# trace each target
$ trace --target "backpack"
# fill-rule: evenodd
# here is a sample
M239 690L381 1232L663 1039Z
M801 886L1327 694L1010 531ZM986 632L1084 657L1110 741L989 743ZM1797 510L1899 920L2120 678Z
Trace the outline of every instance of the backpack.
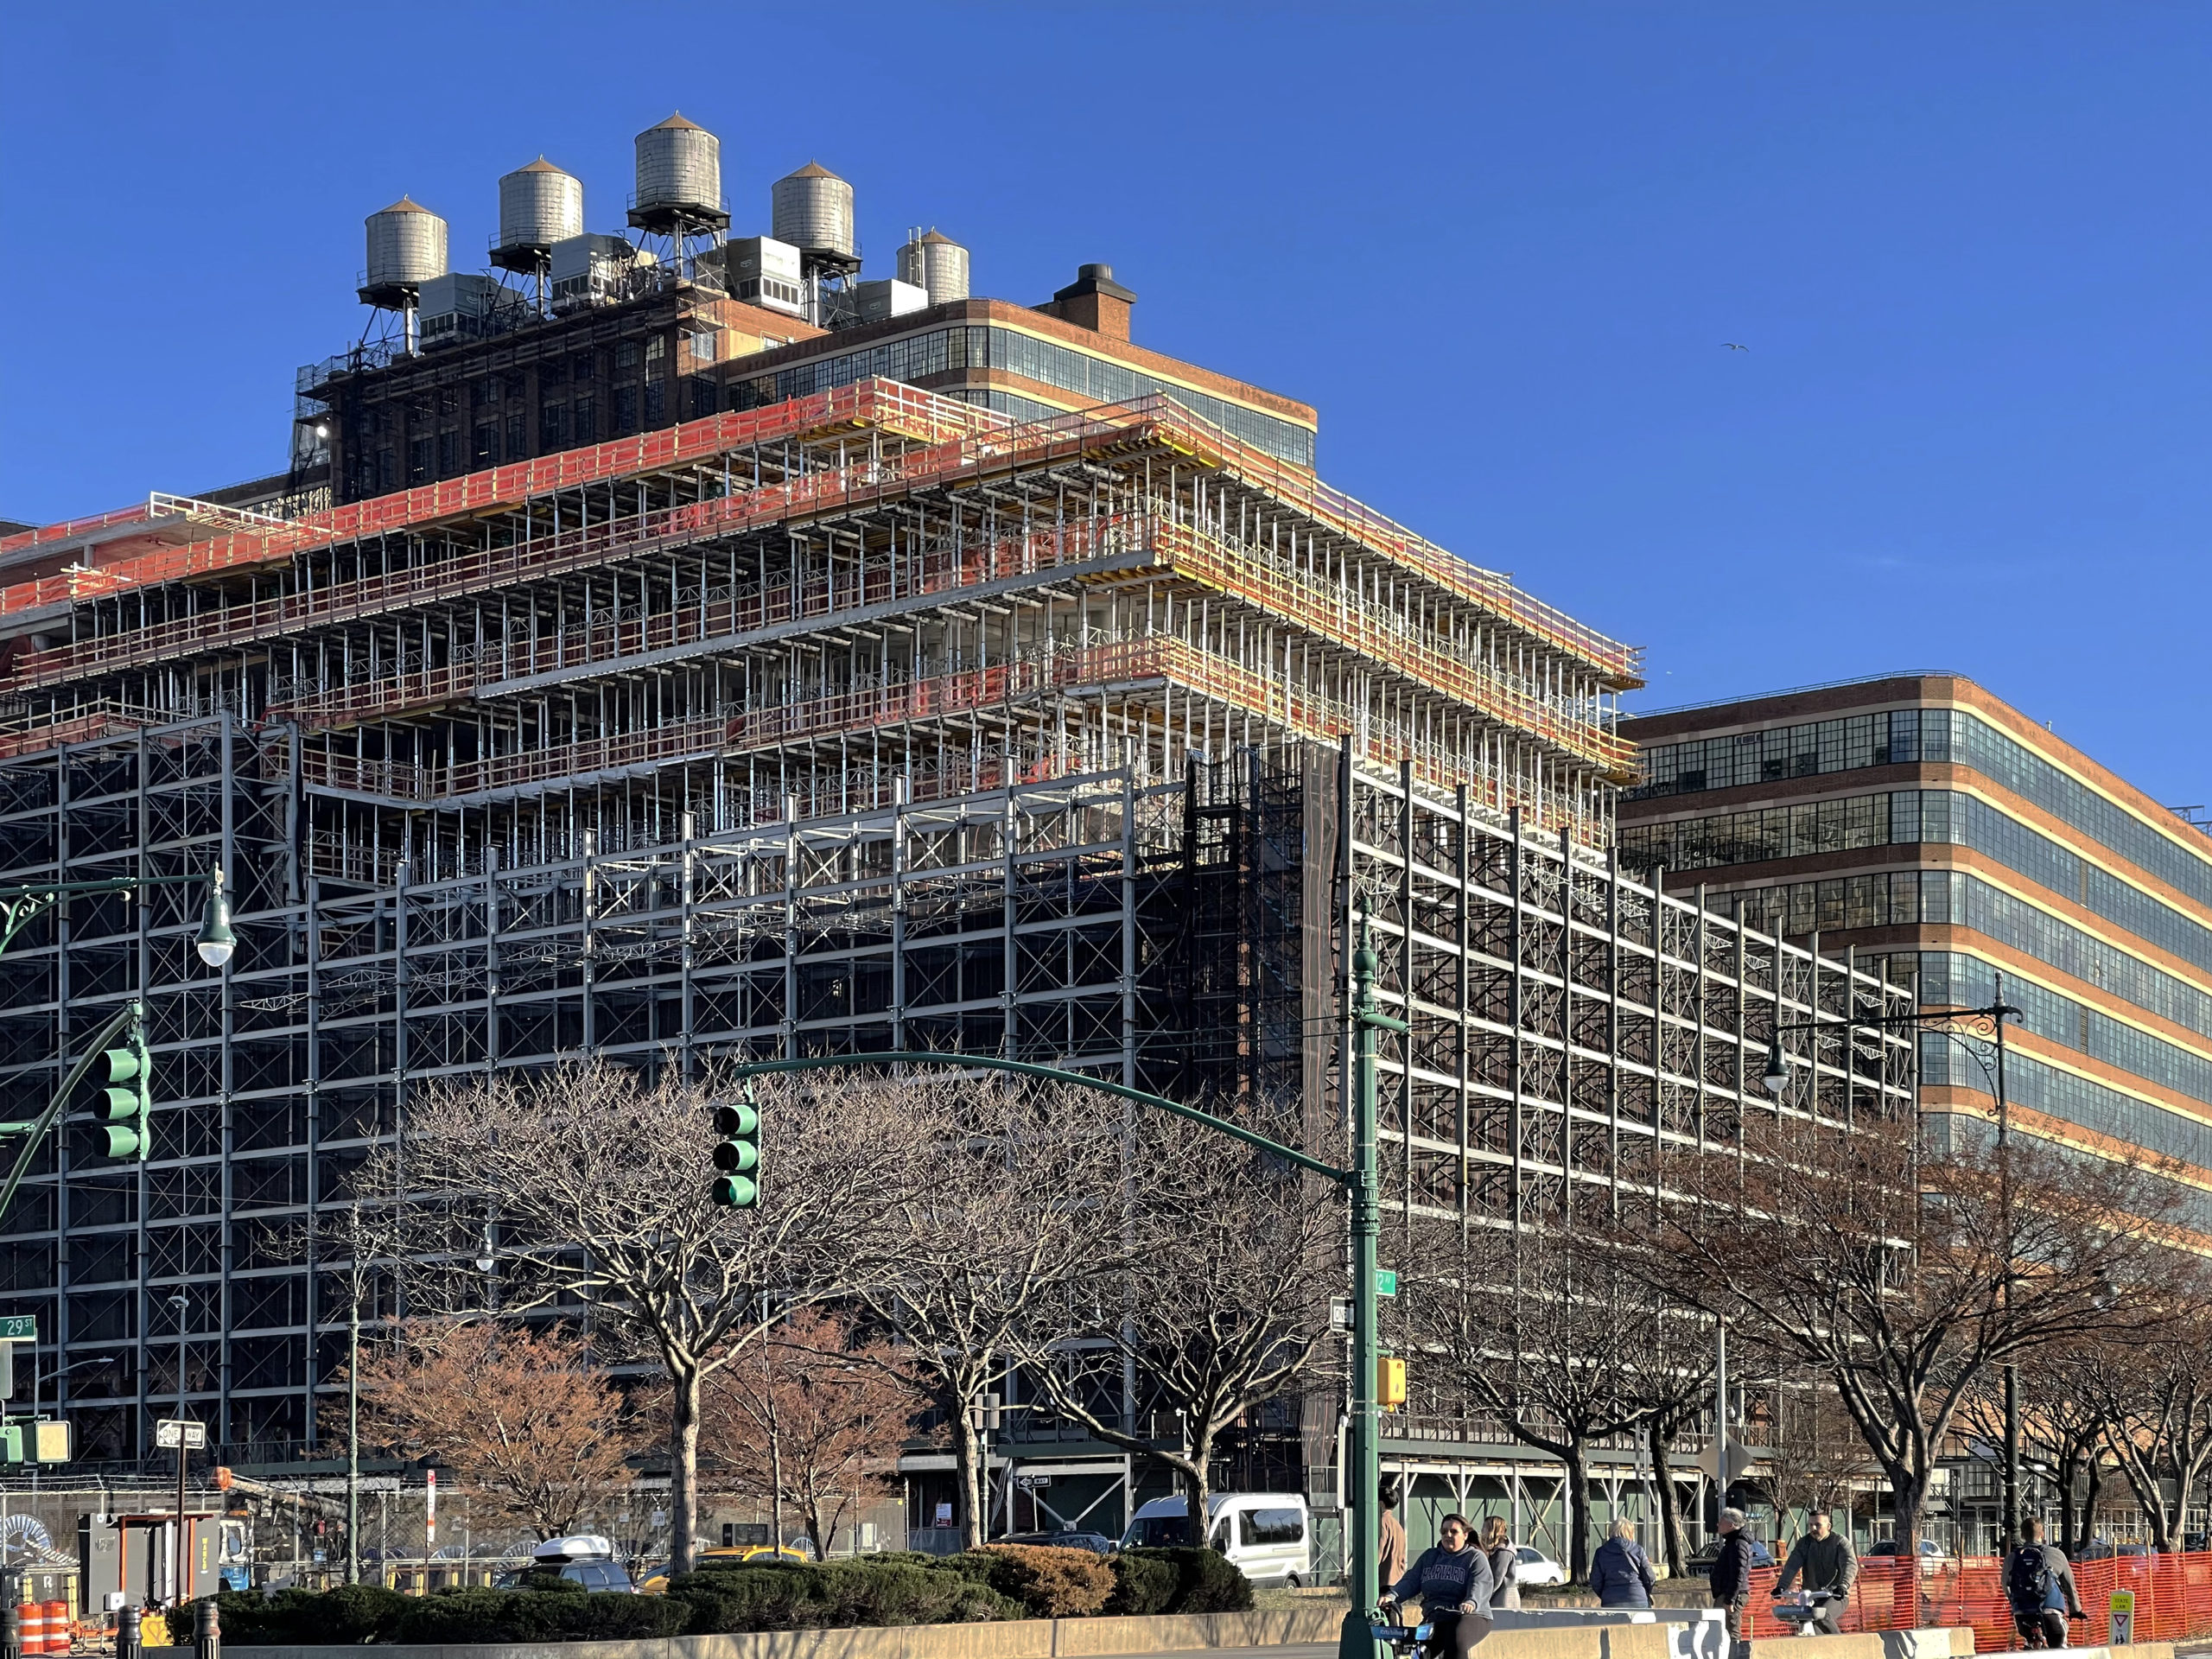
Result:
M2054 1581L2048 1558L2041 1544L2024 1544L2014 1551L2006 1565L2005 1585L2008 1599L2015 1608L2038 1610L2044 1605Z

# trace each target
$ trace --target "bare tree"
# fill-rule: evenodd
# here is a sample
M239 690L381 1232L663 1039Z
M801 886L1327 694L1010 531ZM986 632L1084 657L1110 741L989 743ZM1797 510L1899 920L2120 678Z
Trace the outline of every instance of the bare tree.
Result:
M1027 1327L1023 1361L1057 1411L1105 1442L1141 1454L1168 1470L1185 1489L1192 1543L1203 1543L1212 1460L1222 1433L1319 1370L1331 1357L1327 1307L1344 1281L1342 1203L1333 1190L1207 1128L1176 1118L1141 1118L1130 1137L1131 1177L1117 1260L1077 1280L1074 1309L1059 1325ZM1175 1418L1174 1439L1165 1439L1124 1391L1124 1376L1135 1375L1159 1413ZM1086 1334L1081 1344L1055 1340L1065 1330Z
M2104 1440L2152 1528L2153 1546L2163 1552L2177 1548L2187 1510L2212 1459L2212 1319L2183 1315L2135 1343L2107 1344L2090 1384L2105 1418Z
M1747 1120L1742 1151L1673 1160L1664 1173L1687 1201L1660 1206L1653 1226L1634 1241L1639 1270L1674 1295L1760 1333L1770 1350L1832 1383L1891 1487L1908 1557L1916 1559L1921 1517L1937 1452L1968 1395L1994 1363L2090 1325L2143 1329L2160 1318L2114 1290L2157 1281L2171 1271L2165 1245L2179 1190L2155 1167L2073 1156L2016 1133L2004 1153L1976 1125L1955 1122L1947 1145L1924 1145L1910 1125L1862 1122L1855 1131L1779 1114Z
M461 1478L481 1516L520 1523L544 1540L573 1531L630 1482L626 1459L632 1444L620 1395L575 1333L559 1326L534 1331L480 1320L464 1323L410 1321L400 1329L400 1342L365 1359L360 1380L365 1430L373 1442L431 1456Z
M1623 1270L1617 1253L1583 1229L1528 1229L1497 1273L1457 1256L1456 1230L1414 1258L1453 1262L1454 1271L1401 1281L1410 1319L1427 1353L1441 1361L1465 1396L1492 1411L1512 1437L1558 1459L1567 1474L1570 1578L1586 1582L1591 1549L1590 1449L1599 1439L1637 1432L1662 1406L1638 1385L1641 1376L1681 1344L1670 1327L1683 1319L1646 1281Z
M758 1207L728 1211L711 1202L709 1090L596 1062L531 1075L500 1074L429 1088L416 1098L403 1151L409 1192L439 1227L470 1238L486 1222L495 1225L504 1306L511 1313L558 1307L576 1310L601 1351L658 1363L670 1386L671 1561L687 1571L695 1556L701 1392L704 1379L734 1359L782 1311L852 1291L868 1256L873 1206L899 1188L908 1160L903 1137L882 1115L887 1098L874 1087L762 1087L763 1165Z
M2107 1345L2089 1333L2078 1333L2026 1356L2022 1364L2021 1434L2024 1453L2049 1467L2060 1499L2060 1547L2071 1555L2086 1543L2107 1469L2106 1433L2110 1421L2101 1373L2107 1357ZM1961 1406L1961 1420L1985 1444L2001 1448L2005 1433L2001 1378L1986 1373Z
M1877 1471L1863 1440L1834 1392L1823 1379L1797 1380L1780 1380L1766 1396L1765 1413L1770 1441L1765 1454L1766 1480L1780 1522L1791 1513L1808 1514L1817 1509L1847 1514L1855 1490ZM1793 1541L1785 1535L1777 1541L1785 1544Z
M1035 1326L1068 1306L1071 1286L1109 1261L1121 1243L1112 1197L1120 1184L1121 1116L1100 1113L1096 1096L1060 1090L931 1077L853 1084L854 1090L892 1100L909 1129L900 1154L905 1173L871 1243L873 1268L855 1287L855 1298L905 1344L900 1362L941 1412L954 1453L967 1545L982 1542L989 1498L982 1474L976 1412L982 1397L1036 1340Z
M923 1397L906 1371L904 1356L886 1344L858 1340L849 1318L802 1309L763 1342L755 1342L708 1381L701 1441L708 1468L740 1492L796 1507L818 1559L825 1558L836 1534L867 1503L896 1491L898 1459Z

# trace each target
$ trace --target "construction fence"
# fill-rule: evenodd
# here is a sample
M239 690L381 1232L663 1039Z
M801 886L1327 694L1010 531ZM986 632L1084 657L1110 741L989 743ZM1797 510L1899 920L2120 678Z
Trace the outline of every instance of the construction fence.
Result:
M1863 1558L1842 1627L1847 1632L1923 1628L1973 1628L1978 1653L2022 1649L2004 1587L2002 1557L1934 1558L1922 1562L1916 1583L1910 1561L1895 1556ZM2166 1553L2075 1562L2072 1568L2086 1618L2072 1622L2068 1645L2091 1648L2111 1642L2112 1598L2122 1591L2133 1594L2133 1641L2176 1643L2212 1632L2212 1552ZM1773 1615L1773 1588L1781 1569L1772 1567L1755 1571L1751 1601L1751 1627L1745 1634L1756 1638L1787 1637L1794 1631Z

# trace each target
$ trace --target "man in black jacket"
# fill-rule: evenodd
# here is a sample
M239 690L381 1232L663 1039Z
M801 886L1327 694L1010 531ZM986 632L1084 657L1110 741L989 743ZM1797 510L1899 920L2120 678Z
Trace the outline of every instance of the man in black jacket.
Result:
M1832 1532L1830 1512L1816 1510L1810 1516L1810 1530L1796 1541L1774 1589L1775 1599L1781 1599L1801 1578L1808 1592L1827 1591L1833 1599L1821 1607L1811 1623L1811 1629L1824 1634L1840 1633L1840 1618L1847 1603L1858 1571L1857 1558L1847 1536Z
M1732 1643L1745 1640L1748 1621L1746 1618L1752 1564L1749 1541L1742 1530L1745 1516L1741 1510L1725 1507L1718 1518L1721 1545L1709 1573L1709 1585L1714 1604L1725 1609L1726 1623Z

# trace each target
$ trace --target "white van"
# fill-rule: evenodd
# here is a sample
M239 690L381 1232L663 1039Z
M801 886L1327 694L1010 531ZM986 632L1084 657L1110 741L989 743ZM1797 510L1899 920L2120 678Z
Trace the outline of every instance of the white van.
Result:
M1255 1585L1298 1586L1313 1583L1312 1527L1306 1502L1303 1495L1280 1493L1217 1493L1209 1495L1207 1543L1227 1557ZM1190 1544L1186 1497L1179 1496L1153 1500L1140 1507L1121 1541L1122 1548Z

